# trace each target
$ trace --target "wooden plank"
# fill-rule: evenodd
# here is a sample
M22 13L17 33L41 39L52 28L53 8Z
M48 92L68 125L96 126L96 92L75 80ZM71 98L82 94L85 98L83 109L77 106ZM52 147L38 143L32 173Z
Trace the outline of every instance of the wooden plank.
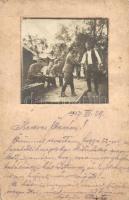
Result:
M22 90L26 90L37 87L45 84L43 83L32 83L34 84L30 84L23 87Z

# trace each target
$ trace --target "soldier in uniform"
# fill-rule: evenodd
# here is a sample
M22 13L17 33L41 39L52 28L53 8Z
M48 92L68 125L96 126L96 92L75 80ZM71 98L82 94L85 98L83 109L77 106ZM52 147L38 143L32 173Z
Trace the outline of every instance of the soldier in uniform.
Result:
M71 94L72 96L76 96L74 85L73 75L74 69L74 67L76 64L75 56L76 54L75 50L72 46L71 48L70 46L69 51L66 57L65 63L63 68L64 78L64 83L62 87L61 93L61 97L66 97L65 91L68 85L70 85L71 90Z
M28 72L28 80L33 83L37 82L41 82L45 83L45 78L42 73L41 70L43 66L42 61L43 60L39 58L37 61L37 63L34 63L30 65Z

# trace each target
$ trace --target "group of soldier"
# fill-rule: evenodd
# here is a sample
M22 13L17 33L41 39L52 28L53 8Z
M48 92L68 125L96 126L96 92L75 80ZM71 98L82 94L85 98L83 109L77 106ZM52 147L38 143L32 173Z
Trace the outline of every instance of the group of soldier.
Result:
M81 66L83 68L84 76L87 83L87 92L91 92L92 88L92 80L93 82L95 91L97 95L99 94L98 87L99 79L98 74L102 67L102 62L99 54L97 49L95 47L93 41L90 40L85 42L85 51L81 59L80 58L79 54L74 46L71 46L66 54L63 52L59 57L53 58L55 59L49 58L49 61L47 66L43 66L43 60L39 58L36 63L31 64L29 68L28 75L28 79L34 82L36 82L40 81L45 83L46 80L47 84L47 87L50 87L50 83L51 84L56 87L57 87L56 82L56 77L60 78L59 79L59 84L61 87L61 97L67 97L66 93L65 92L68 85L69 85L71 89L71 93L72 97L77 95L75 91L74 82L74 77L73 73L76 68L76 72L77 78L81 78L80 77Z

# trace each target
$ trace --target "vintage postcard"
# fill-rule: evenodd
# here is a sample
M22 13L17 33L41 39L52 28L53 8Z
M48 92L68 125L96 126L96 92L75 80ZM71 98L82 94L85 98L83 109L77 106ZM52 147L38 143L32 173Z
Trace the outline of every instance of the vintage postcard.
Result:
M129 54L129 0L65 0L0 0L0 7L0 115L0 195L0 200L129 200Z

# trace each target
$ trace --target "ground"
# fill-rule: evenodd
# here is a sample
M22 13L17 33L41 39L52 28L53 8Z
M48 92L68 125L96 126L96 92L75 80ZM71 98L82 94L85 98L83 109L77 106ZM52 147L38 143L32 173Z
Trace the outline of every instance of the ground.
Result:
M107 83L99 84L99 95L96 95L95 91L94 93L94 88L92 84L92 92L88 93L86 93L87 87L86 81L83 78L78 80L78 79L75 78L74 81L75 86L75 90L77 94L77 96L72 98L71 93L69 85L66 90L66 93L67 97L61 97L61 87L59 87L58 82L58 78L57 81L57 88L50 87L49 89L40 90L39 94L35 97L33 98L36 99L32 102L35 103L71 103L106 103L108 102L107 95Z

